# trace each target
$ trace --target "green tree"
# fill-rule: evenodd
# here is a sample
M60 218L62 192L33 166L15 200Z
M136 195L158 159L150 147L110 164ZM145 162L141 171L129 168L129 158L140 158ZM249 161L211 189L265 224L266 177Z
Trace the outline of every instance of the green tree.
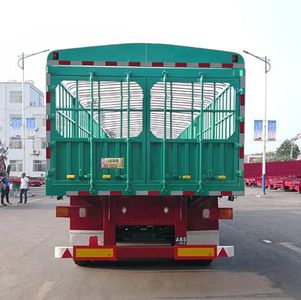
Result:
M276 160L285 160L296 159L300 153L300 150L298 146L293 142L287 139L287 140L284 141L276 151Z
M275 161L276 156L276 152L272 151L268 151L267 153L266 151L266 160L267 162L274 161Z

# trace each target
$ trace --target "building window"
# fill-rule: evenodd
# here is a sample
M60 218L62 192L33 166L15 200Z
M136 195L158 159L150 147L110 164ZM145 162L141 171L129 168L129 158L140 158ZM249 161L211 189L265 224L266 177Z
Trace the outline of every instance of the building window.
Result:
M10 149L22 149L22 141L21 139L13 138L11 136L9 146Z
M46 170L46 161L44 160L33 160L33 171L36 172L45 172Z
M30 98L29 105L32 106L36 107L37 106L43 106L44 103L43 94L41 94L32 88L30 90Z
M34 137L36 133L36 131L35 133L37 127L36 126L36 119L34 118L26 118L26 122L27 134L28 137Z
M23 166L23 161L21 160L10 160L11 170L11 172L22 172Z
M10 103L22 103L22 91L10 91Z
M22 122L21 115L10 115L10 127L11 133L10 131L10 136L16 138L20 138L21 136L21 132Z
M46 138L44 137L35 137L33 141L33 149L46 149Z

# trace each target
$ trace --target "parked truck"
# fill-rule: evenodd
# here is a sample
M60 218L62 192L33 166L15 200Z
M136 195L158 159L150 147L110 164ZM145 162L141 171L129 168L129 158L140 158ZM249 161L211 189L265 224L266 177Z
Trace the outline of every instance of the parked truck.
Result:
M77 265L84 265L94 261L110 261L141 258L146 259L202 260L208 264L218 257L230 257L234 255L234 246L219 246L219 220L233 218L232 208L220 208L218 204L221 197L227 197L231 200L244 194L244 132L245 74L243 57L237 53L172 45L150 44L121 44L113 45L51 51L48 57L47 68L47 161L46 194L59 197L70 196L70 204L56 206L56 216L70 218L70 245L55 248L55 258L72 258Z

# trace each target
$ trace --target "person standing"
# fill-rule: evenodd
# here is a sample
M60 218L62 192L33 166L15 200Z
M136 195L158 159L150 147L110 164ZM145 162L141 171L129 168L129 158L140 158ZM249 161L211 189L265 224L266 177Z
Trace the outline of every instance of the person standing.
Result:
M17 203L22 203L22 197L24 193L24 204L28 203L27 202L27 193L29 185L29 180L26 176L25 173L22 173L21 177L20 188L20 201Z
M3 206L7 206L4 203L4 197L6 197L6 200L7 204L12 204L9 201L9 187L10 183L9 179L6 174L2 177L1 181L2 185L1 183L1 190L2 188L1 195L1 203Z
M1 206L7 206L4 202L4 197L2 197L3 192L5 188L5 186L3 182L3 178L1 176L0 178L0 186L1 200Z

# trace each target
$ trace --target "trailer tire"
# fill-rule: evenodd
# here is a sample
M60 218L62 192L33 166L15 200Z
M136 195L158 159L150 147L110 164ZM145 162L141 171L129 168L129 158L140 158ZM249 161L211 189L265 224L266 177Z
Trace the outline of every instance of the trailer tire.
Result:
M202 266L210 266L213 261L214 260L201 260L200 263Z
M84 267L89 266L91 263L91 261L87 260L74 260L74 263L79 266Z

